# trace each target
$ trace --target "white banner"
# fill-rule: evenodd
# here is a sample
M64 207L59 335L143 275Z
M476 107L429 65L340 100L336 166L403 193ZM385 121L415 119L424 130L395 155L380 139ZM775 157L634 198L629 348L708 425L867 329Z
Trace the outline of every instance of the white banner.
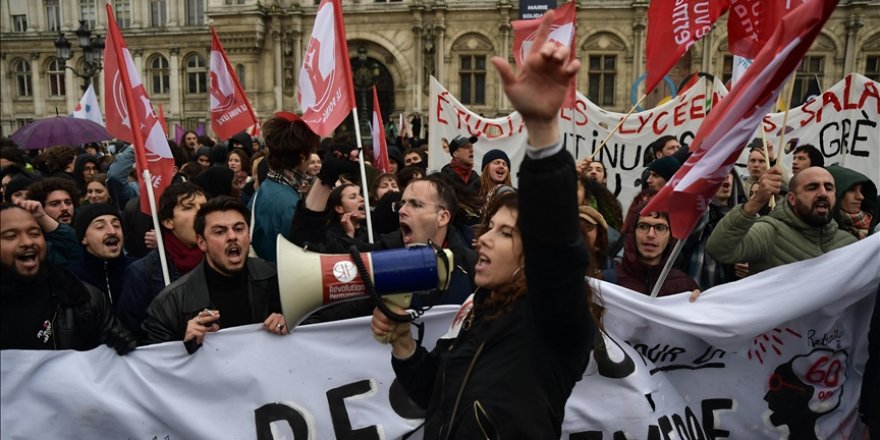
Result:
M826 165L837 164L851 168L875 180L880 173L880 84L857 74L851 74L812 101L789 111L785 143L789 146L781 156L784 164L790 169L793 148L801 144L813 144L823 152ZM608 188L617 195L625 211L639 187L636 183L645 167L644 149L662 135L675 135L683 146L689 145L705 117L706 84L702 82L673 99L652 109L632 114L595 157L604 163L608 171ZM444 149L443 139L451 140L458 134L480 138L475 145L475 162L479 168L483 154L492 149L501 149L510 156L514 179L524 156L527 134L520 115L515 112L501 118L484 118L464 106L433 77L431 83L429 146L429 168L437 171L452 159ZM565 147L578 159L590 156L624 114L606 111L579 94L576 110L564 109L560 112L560 126L565 138ZM784 117L783 112L766 115L764 124L768 141L777 145ZM717 103L728 92L717 78L714 83L713 101ZM748 154L746 149L736 166L740 174L745 174ZM755 137L761 137L757 126Z
M653 299L606 283L598 286L606 306L606 355L594 350L594 360L567 404L563 438L592 439L724 439L827 438L852 438L858 432L856 410L867 353L867 328L880 280L880 236L876 235L822 257L778 268L706 291L696 303L688 303L687 294ZM372 340L367 317L345 321L297 328L292 335L282 337L265 333L256 326L233 328L209 335L200 351L189 357L180 341L145 347L121 358L105 346L88 352L3 350L0 354L0 434L3 439L64 438L193 439L206 438L313 439L346 438L356 431L362 438L401 438L420 426L419 411L405 400L394 380L388 348ZM446 330L456 309L444 306L426 317L427 341L433 341Z

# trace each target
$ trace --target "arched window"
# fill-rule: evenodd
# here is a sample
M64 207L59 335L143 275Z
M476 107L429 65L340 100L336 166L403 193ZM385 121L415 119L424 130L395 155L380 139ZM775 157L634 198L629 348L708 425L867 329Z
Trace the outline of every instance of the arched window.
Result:
M869 38L862 48L862 52L865 53L865 67L864 72L865 76L874 81L880 81L880 34L875 34L873 37Z
M148 64L148 70L147 74L151 88L151 94L156 95L163 95L169 93L170 85L170 78L169 63L166 58L161 55L155 55Z
M589 37L582 46L583 54L582 59L586 60L587 80L586 87L588 99L597 105L609 107L616 105L619 65L626 52L626 44L617 36L608 32L599 32Z
M206 62L204 58L197 54L192 54L187 58L185 63L186 69L187 87L186 92L189 94L197 94L206 93L207 89Z
M60 59L54 59L48 63L47 76L49 84L49 96L55 97L64 96L66 95L66 84L64 70L64 65Z
M795 107L803 104L811 97L820 95L829 84L824 84L826 74L831 66L833 58L836 54L836 45L827 35L819 34L813 44L811 49L801 62L796 72L793 84L790 106Z
M13 70L17 87L17 93L18 97L28 97L32 96L31 75L31 70L30 63L25 60L16 60L13 65Z
M459 98L463 104L474 105L486 105L486 90L487 62L490 53L494 53L494 49L490 41L485 36L474 33L461 36L453 45L452 49L458 61L459 85Z

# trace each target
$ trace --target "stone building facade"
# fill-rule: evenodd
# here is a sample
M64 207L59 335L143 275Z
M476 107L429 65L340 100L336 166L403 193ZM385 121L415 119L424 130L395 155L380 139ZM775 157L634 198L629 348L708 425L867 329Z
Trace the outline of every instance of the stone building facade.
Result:
M211 36L210 25L214 26L260 119L280 109L298 111L295 91L304 49L311 34L318 0L111 0L124 36L154 105L162 104L169 123L191 128L203 123L210 127L208 90ZM510 108L489 59L494 55L511 58L512 20L519 19L519 1L504 0L342 0L357 100L364 116L371 103L370 86L377 85L385 120L402 112L428 112L429 77L433 75L470 108L486 115L507 114ZM81 95L83 81L58 60L53 42L61 30L72 43L74 56L66 65L82 70L82 55L73 33L84 19L92 31L106 38L106 14L103 0L0 0L0 135L7 136L27 122L49 116L70 113ZM584 65L577 79L578 90L608 110L627 111L638 98L644 73L647 0L577 0L577 53ZM876 80L880 79L880 0L842 0L800 68L795 87L795 99L813 89L828 87L850 72L859 72ZM662 87L645 101L649 106L663 99L691 72L706 72L728 78L733 60L726 52L726 17L722 18L708 37L696 44L673 70ZM103 86L100 73L94 82L100 101Z

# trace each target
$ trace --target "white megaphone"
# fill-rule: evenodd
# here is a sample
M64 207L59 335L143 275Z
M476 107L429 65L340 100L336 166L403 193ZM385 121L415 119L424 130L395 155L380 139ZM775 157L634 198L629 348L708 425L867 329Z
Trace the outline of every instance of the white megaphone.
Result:
M368 297L369 293L351 256L347 254L325 254L309 252L293 244L279 234L277 240L277 270L282 311L288 328L292 330L312 313L332 304ZM443 248L442 254L432 246L412 246L407 248L360 253L360 258L365 266L376 292L395 305L404 309L409 307L411 292L436 289L445 290L448 286L453 266L452 252Z

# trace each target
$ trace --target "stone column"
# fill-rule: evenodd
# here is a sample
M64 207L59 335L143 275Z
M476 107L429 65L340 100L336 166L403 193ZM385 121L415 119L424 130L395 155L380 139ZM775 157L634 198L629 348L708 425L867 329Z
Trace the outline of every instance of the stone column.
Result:
M181 104L181 97L184 92L181 82L181 73L179 55L179 48L173 46L170 50L169 69L169 85L170 103L169 101L170 112L177 121L183 122L183 114ZM169 130L172 130L170 119L169 122Z
M506 60L509 60L510 56L510 38L511 26L508 21L504 21L499 25L501 47L501 57ZM499 110L504 109L510 109L510 104L504 90L502 82L499 77L496 82L497 100L497 107ZM486 68L491 69L491 66Z
M282 51L282 36L279 30L278 22L280 18L277 16L272 18L274 26L272 31L274 60L274 88L273 88L275 104L275 111L279 111L283 109L283 95L282 91L283 79L283 73L282 68L283 64Z
M422 32L423 28L421 24L417 24L412 27L414 45L413 46L414 51L413 88L412 86L413 95L412 110L421 109L422 101L422 80L423 52ZM406 108L403 112L406 113Z
M12 119L13 110L12 99L13 95L11 90L11 84L14 83L14 78L11 77L7 79L7 53L0 53L0 78L5 79L0 82L0 96L4 97L4 99L0 100L0 120L5 124L1 127L4 135L12 134L7 131L8 126L4 122Z
M855 71L856 45L859 29L864 26L861 15L854 13L848 17L846 24L846 37L843 76Z
M65 69L64 78L65 76L65 84L67 113L72 112L82 93L81 85L83 80L77 76L76 77L70 69Z
M646 27L645 18L642 16L637 16L632 26L633 32L633 62L631 83L635 83L643 72L642 71L644 60L643 42L645 41L645 31Z
M137 72L140 77L143 81L145 77L144 75L145 69L144 71L143 54L143 49L139 48L134 49L130 49Z
M43 79L40 73L42 69L40 62L40 53L36 52L32 52L30 57L31 71L31 76L32 96L34 103L34 116L36 120L46 116L46 109L45 104L47 97L43 85Z

